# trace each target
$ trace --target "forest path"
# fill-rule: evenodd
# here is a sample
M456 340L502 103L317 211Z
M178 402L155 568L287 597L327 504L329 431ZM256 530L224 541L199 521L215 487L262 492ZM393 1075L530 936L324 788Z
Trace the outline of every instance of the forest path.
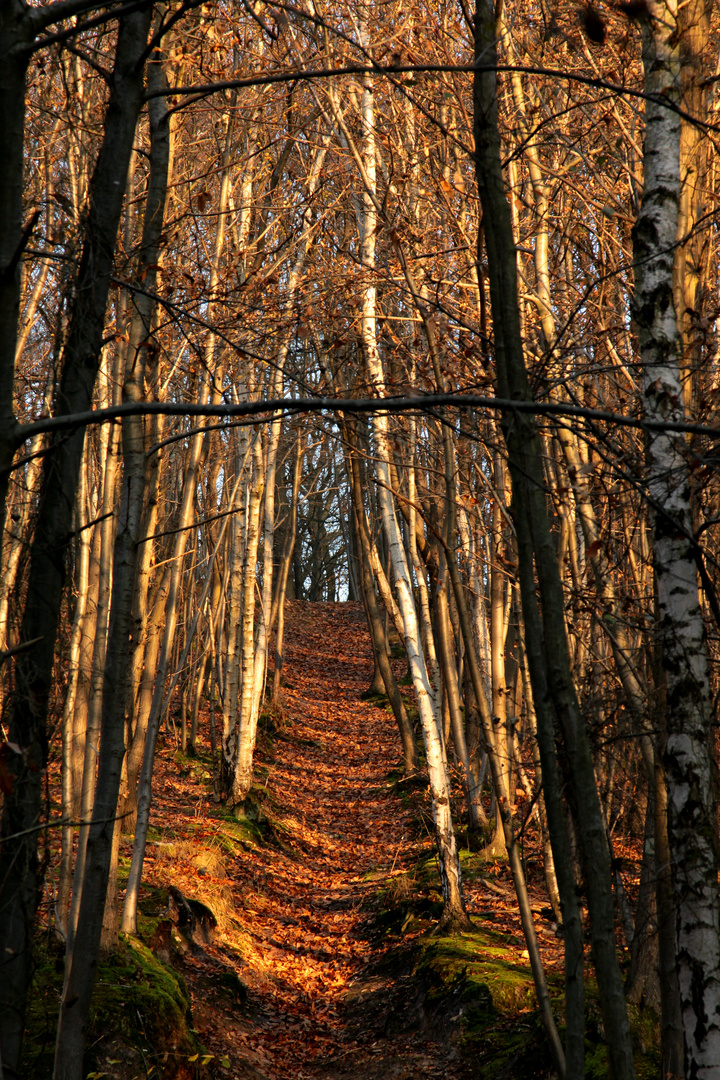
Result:
M372 655L361 604L288 603L283 698L288 727L277 735L265 761L271 810L288 845L286 852L269 846L236 858L232 876L255 959L236 971L249 988L250 1024L231 1009L218 1016L221 1003L193 992L195 1022L207 1047L230 1060L230 1077L263 1077L269 1080L329 1080L336 1077L431 1078L445 1075L441 1047L419 1042L416 1035L378 1039L377 1034L347 1030L343 1004L349 985L380 951L364 930L369 911L363 905L376 894L378 880L412 861L416 847L410 818L389 786L388 774L400 759L400 744L393 715L361 699L372 677Z

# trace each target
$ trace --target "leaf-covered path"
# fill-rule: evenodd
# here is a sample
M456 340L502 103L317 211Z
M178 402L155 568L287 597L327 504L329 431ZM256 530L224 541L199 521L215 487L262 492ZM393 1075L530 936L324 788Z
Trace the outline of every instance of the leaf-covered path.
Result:
M342 1058L353 1057L353 1045L343 1041L342 1005L347 986L369 959L370 946L358 927L368 917L362 906L373 886L372 871L390 872L404 851L411 829L399 814L399 802L388 790L387 774L398 760L398 738L392 715L360 700L373 675L364 617L360 606L295 603L289 608L283 703L290 723L288 741L276 741L267 783L301 856L282 857L268 852L267 869L254 923L254 934L271 970L263 994L273 1021L262 1043L268 1076L293 1077L342 1074Z
M360 1024L347 1029L345 995L375 955L366 931L368 902L376 893L379 880L398 874L416 850L411 823L387 777L399 761L399 741L393 715L361 699L372 677L372 660L362 605L288 603L283 701L287 724L275 734L270 750L258 752L259 771L282 849L272 845L239 852L226 868L235 908L244 929L241 961L232 949L210 949L206 957L188 957L184 969L192 990L195 1023L208 1050L229 1062L228 1077L265 1077L269 1080L329 1080L333 1077L436 1077L445 1075L442 1048L412 1036L377 1039ZM215 970L219 962L234 967L249 993L245 1006L229 1001Z

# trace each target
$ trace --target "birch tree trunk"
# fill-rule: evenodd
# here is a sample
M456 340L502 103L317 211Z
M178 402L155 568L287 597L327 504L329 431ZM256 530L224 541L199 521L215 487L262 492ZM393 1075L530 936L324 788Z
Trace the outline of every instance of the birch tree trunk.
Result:
M370 561L370 538L362 500L362 490L357 455L357 437L350 420L344 425L345 440L348 445L348 470L358 543L358 554L360 565L362 589L373 648L376 668L380 674L399 729L403 750L405 773L409 776L417 772L419 764L413 731L385 648L386 642L381 612L376 596Z
M226 575L228 579L227 600L227 641L224 660L225 675L222 693L223 713L223 772L227 791L232 785L237 754L237 714L240 684L240 661L239 657L242 602L242 572L244 553L247 511L247 485L245 479L251 448L251 434L249 428L240 428L238 436L238 446L236 456L235 489L239 505L232 517L226 548ZM232 503L237 498L233 492Z
M656 627L667 689L667 736L663 755L667 790L668 832L676 913L677 961L685 1044L685 1077L704 1080L720 1075L720 903L718 895L718 854L713 723L705 631L699 599L692 523L690 466L683 436L653 429L646 434L647 483L653 516L652 550L657 592L658 621ZM633 233L635 284L633 310L640 344L644 416L655 422L684 420L685 414L681 367L681 341L673 294L673 265L681 194L680 153L681 133L682 27L675 2L653 2L642 33L646 99L643 198Z
M269 642L272 625L274 546L276 521L275 504L276 470L279 441L282 427L280 418L276 414L269 426L265 469L262 584L262 591L257 630L255 634L253 690L249 721L252 732L252 746L254 750L255 734L266 680ZM289 317L293 309L305 262L312 240L312 215L307 207L303 215L303 222L298 251L289 276L285 312ZM271 398L281 397L289 342L287 333L279 349L268 391ZM313 156L307 187L308 204L316 190L327 148L323 145ZM273 175L275 184L279 179L280 169L287 155L283 154Z
M392 450L389 422L386 415L375 413L372 420L372 430L377 448L376 467L379 479L379 501L403 629L403 636L417 701L425 748L444 903L442 926L460 929L469 926L463 900L461 874L450 804L450 787L438 718L434 708L434 695L420 643L421 637L403 539L391 498L392 484L390 465ZM372 83L365 78L362 91L363 179L362 205L358 215L363 264L367 269L374 269L377 219L375 188L376 164L374 105ZM377 342L376 305L376 286L371 278L363 288L361 329L366 365L373 390L382 397L386 392L383 368Z
M300 429L296 433L296 443L290 504L288 508L289 519L286 526L286 537L278 571L271 621L271 627L276 624L272 694L272 706L277 709L280 704L280 692L284 655L285 604L292 556L296 540L297 528L297 509L301 477L303 454L303 448Z
M249 495L245 549L242 571L242 607L240 644L241 682L237 748L230 801L232 808L240 807L249 793L253 778L253 757L259 708L254 692L255 676L255 608L257 556L260 538L260 517L265 479L261 439L257 438L254 445L252 479Z

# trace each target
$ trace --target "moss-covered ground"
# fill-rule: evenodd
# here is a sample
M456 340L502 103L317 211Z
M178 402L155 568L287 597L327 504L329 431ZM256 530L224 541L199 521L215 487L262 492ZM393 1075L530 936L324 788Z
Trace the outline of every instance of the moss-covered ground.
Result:
M139 939L121 938L118 949L100 960L91 1007L89 1030L83 1075L90 1078L112 1077L116 1080L130 1080L141 1075L180 1080L202 1076L210 1059L193 1028L189 993L184 978L173 967L164 963ZM23 1075L34 1080L51 1080L56 1029L62 983L63 950L60 944L43 941L36 950L36 968L29 1004Z
M515 899L503 866L487 860L481 851L460 850L463 879L471 889L485 886L504 897L473 913L474 932L448 936L438 935L436 928L443 907L433 843L428 839L419 849L416 863L389 877L373 873L379 891L366 904L369 913L368 932L384 944L386 952L369 979L367 995L358 987L355 996L364 1012L391 1013L390 1030L401 1030L448 1041L456 1051L455 1075L482 1076L484 1080L533 1080L555 1075L539 1015L529 961L516 925L509 933L495 927L495 923L514 923ZM588 950L586 1021L586 1080L604 1080L610 1073L596 984L592 976ZM639 1080L650 1080L660 1075L657 1018L648 1010L629 1009L636 1054L636 1072ZM405 784L395 770L387 779L413 813L417 830L425 828L424 790L422 785ZM546 972L561 1038L564 1023L562 969L556 965Z

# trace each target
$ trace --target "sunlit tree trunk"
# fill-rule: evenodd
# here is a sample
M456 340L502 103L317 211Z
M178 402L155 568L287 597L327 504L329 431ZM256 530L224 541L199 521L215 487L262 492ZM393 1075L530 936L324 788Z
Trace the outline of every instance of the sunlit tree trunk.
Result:
M245 541L245 526L247 514L247 483L246 479L251 446L251 436L248 428L241 428L239 432L235 471L237 496L237 512L233 514L226 546L227 603L227 644L223 660L225 675L223 689L223 749L224 767L229 787L232 783L237 752L237 716L240 681L240 631L242 612L242 575Z
M276 513L275 509L276 465L282 425L279 417L275 417L269 426L265 470L262 575L262 591L257 629L255 634L253 692L250 714L254 745L256 727L266 680L269 644L272 622ZM289 276L287 295L285 306L286 315L290 316L294 306L305 262L312 239L312 214L306 210L297 254ZM283 381L288 349L287 334L279 351L267 392L271 398L281 397L283 389ZM326 146L314 153L307 184L308 200L314 195L326 154ZM279 176L278 169L282 162L282 157L273 176ZM268 199L274 189L271 184ZM287 151L292 143L288 142Z
M78 802L74 784L75 779L81 775L77 760L80 756L85 733L76 730L74 719L74 709L77 693L81 641L87 601L91 537L90 530L86 527L85 510L87 503L87 454L82 459L76 506L76 528L79 532L77 551L77 568L75 585L77 594L69 656L68 685L62 720L62 753L61 770L62 814L65 821L62 831L61 856L56 920L63 935L67 940L68 914L72 880L73 828L71 822Z
M418 770L418 757L413 732L386 650L386 638L381 610L375 593L375 586L370 563L370 537L362 499L362 488L357 453L357 438L349 422L344 428L349 450L347 457L349 476L358 543L362 590L373 649L376 668L379 672L399 729L403 750L405 773L410 775Z
M134 602L129 685L130 698L128 732L128 745L120 804L121 828L124 833L134 833L137 813L137 783L141 766L152 696L151 678L156 668L156 660L149 656L149 632L154 628L154 644L159 648L160 620L162 616L162 603L151 609L149 589L155 555L155 541L153 537L157 527L158 515L158 496L161 459L161 451L155 451L150 457L145 488L145 508L138 555L137 578ZM160 417L154 417L149 425L151 443L157 443L163 427ZM149 356L146 362L146 381L151 359Z
M242 610L240 632L240 655L241 681L238 726L237 756L235 761L230 802L234 808L241 806L250 791L253 778L253 757L259 707L254 694L255 660L255 619L256 573L258 550L260 538L260 518L265 479L261 439L256 438L252 458L252 477L249 493L244 558L242 566Z
M271 623L276 623L272 701L273 709L280 705L280 692L284 654L285 603L293 550L295 545L297 528L297 507L302 469L303 451L301 435L299 429L296 435L296 449L290 505L288 509L289 517L286 528L284 548L281 555L277 578Z
M104 690L104 679L112 581L113 549L116 522L114 509L116 501L119 444L114 427L102 430L100 442L100 461L104 463L100 512L101 521L97 524L99 547L97 574L97 598L93 618L92 665L89 672L86 725L84 732L84 750L80 807L81 825L79 835L66 946L66 962L71 962L82 894L86 860L86 848L89 832L89 825L93 807ZM102 370L100 376L106 387L116 379L102 379ZM111 404L105 397L101 388L101 404ZM117 364L113 371L117 375Z
M378 495L400 613L402 619L404 640L417 701L425 748L444 901L443 923L448 926L465 927L468 922L464 907L460 868L451 813L449 781L438 718L433 706L434 695L420 643L421 636L402 536L391 497L392 487L390 465L392 450L389 421L385 415L375 413L372 420L372 429L377 448L376 467L380 483ZM364 187L359 223L364 266L374 268L377 218L375 187L375 128L373 90L369 80L364 81L362 96L362 114ZM376 285L369 281L363 290L361 326L366 363L372 387L379 396L385 394L385 380L377 343L376 320Z

